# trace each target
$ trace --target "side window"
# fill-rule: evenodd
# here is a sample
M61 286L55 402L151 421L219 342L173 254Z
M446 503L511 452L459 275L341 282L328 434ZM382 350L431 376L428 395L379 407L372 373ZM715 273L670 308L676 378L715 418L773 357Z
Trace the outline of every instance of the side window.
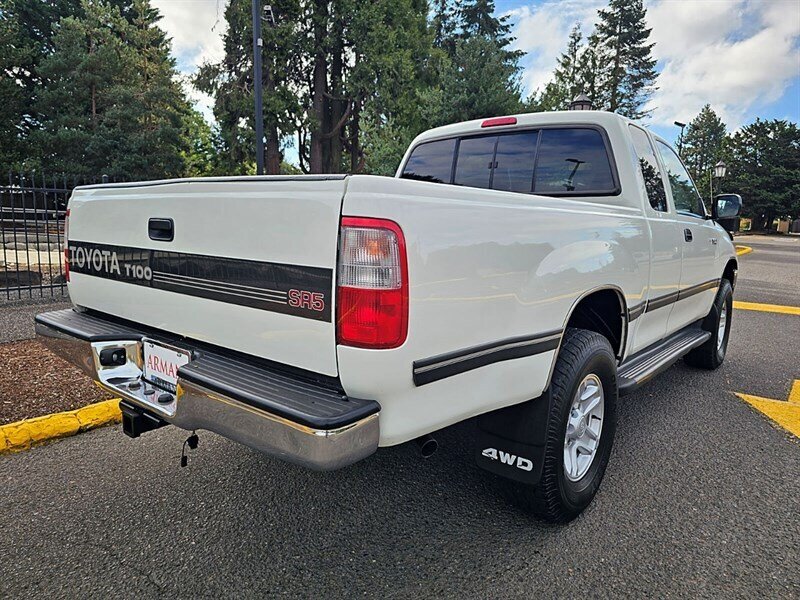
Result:
M701 199L687 171L675 152L663 142L658 141L658 149L667 172L676 211L680 213L701 217L705 216L705 209Z
M516 192L530 193L532 189L535 154L538 137L538 131L528 131L526 132L500 136L497 145L492 182L492 189Z
M458 150L454 180L454 184L482 188L489 188L490 184L497 136L485 136L461 139Z
M543 129L536 163L533 192L540 194L572 192L576 195L610 194L616 191L611 165L602 135L597 130L585 128L566 128L562 129Z
M402 174L402 178L439 183L450 183L456 139L447 139L420 144L414 149L405 166Z
M667 212L666 191L654 150L650 141L644 131L638 127L630 125L630 130L636 154L644 180L647 195L652 208L661 212Z

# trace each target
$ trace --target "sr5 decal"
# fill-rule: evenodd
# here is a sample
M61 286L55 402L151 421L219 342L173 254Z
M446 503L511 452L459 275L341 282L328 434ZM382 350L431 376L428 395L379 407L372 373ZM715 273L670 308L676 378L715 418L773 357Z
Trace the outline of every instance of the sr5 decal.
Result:
M294 289L290 289L288 292L288 304L293 307L304 308L320 312L325 309L324 295L321 293L312 292Z

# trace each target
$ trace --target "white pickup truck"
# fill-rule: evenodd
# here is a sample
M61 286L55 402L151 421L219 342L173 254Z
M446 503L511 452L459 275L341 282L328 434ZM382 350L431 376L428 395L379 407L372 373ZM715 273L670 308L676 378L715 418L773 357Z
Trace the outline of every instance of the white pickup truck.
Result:
M359 175L190 179L88 186L76 189L69 203L68 245L69 291L75 309L37 315L37 331L47 344L121 398L124 432L133 437L169 422L186 430L207 429L279 458L320 470L338 469L370 456L379 448L419 439L425 455L436 447L429 433L476 416L475 457L522 506L551 521L569 521L591 502L605 471L614 437L617 400L683 357L690 365L713 370L725 359L738 263L730 236L717 221L737 216L742 200L736 195L720 197L712 219L677 154L664 141L615 113L577 111L518 115L449 125L421 134L408 149L395 178Z

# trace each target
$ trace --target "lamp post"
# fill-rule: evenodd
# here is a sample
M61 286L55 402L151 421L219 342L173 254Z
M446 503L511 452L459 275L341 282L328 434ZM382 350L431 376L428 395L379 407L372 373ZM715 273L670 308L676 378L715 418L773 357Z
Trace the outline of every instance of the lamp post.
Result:
M580 94L571 102L569 106L569 110L592 110L593 106L592 101L589 97L584 94Z
M257 175L263 175L264 169L264 143L263 106L262 51L263 41L261 35L260 0L252 0L253 53L253 72L254 92L256 159Z
M711 168L710 187L710 194L711 192L710 200L713 206L714 201L713 186L713 178L721 179L720 180L726 176L727 168L726 164L721 160L716 163L712 170Z
M263 110L263 83L262 54L263 40L261 34L261 0L252 0L253 51L253 71L256 149L256 159L257 175L264 175L264 133ZM269 26L274 26L275 20L271 5L266 5L264 9L265 17Z
M674 125L680 128L680 133L678 143L678 154L681 155L682 153L682 141L683 137L684 129L687 125L678 121L674 121Z

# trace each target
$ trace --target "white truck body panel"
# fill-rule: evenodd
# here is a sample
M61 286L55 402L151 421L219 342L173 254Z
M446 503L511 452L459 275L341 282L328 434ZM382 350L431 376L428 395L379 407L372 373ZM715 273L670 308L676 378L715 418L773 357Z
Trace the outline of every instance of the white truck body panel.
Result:
M657 213L647 204L645 187L630 137L627 120L608 112L520 114L516 125L497 128L497 132L541 125L589 124L603 129L612 149L620 193L614 196L562 198L362 175L331 179L308 177L195 180L138 186L102 186L77 190L71 201L70 240L172 251L330 270L331 282L326 307L332 319L317 320L74 273L69 289L74 304L217 345L328 376L337 376L348 397L376 400L381 405L380 446L397 444L482 413L537 397L548 386L558 347L537 354L494 363L422 385L415 383L413 363L494 342L562 331L579 301L594 291L608 289L619 293L624 326L620 360L709 313L715 292L712 287L678 302L646 303L718 279L735 253L728 235L713 221L676 214L670 193L668 213ZM408 336L400 347L383 351L336 345L335 280L340 217L386 218L400 225L406 240L409 286ZM419 136L409 148L398 175L417 143L469 133L483 133L480 120L436 129ZM149 240L146 223L152 216L175 219L175 240L166 244ZM693 230L695 243L688 248L682 235L685 228Z

